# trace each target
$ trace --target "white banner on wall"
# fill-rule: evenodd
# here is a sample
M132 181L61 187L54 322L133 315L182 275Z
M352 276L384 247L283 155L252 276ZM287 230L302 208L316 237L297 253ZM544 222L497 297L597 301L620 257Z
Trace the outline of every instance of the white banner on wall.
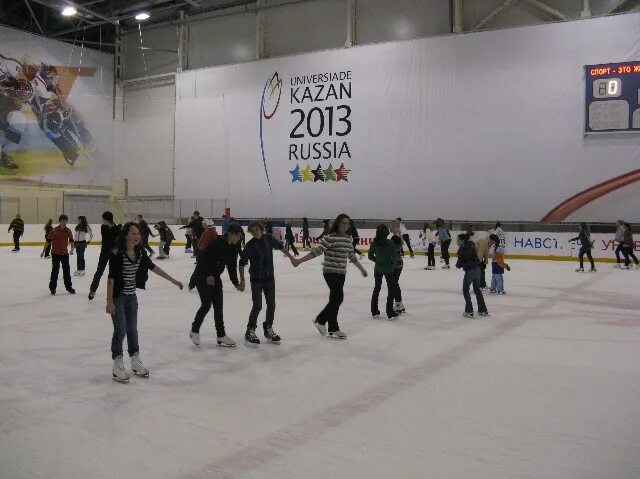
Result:
M178 198L225 196L235 217L333 217L342 210L357 218L387 217L426 218L442 217L464 220L540 220L563 201L591 187L640 168L640 143L636 137L583 138L584 64L639 59L640 13L614 17L343 49L181 73L177 78L175 194ZM610 208L605 205L610 186L599 189L604 205L591 212L589 220L640 220L640 203L635 188L625 190L625 200ZM578 219L593 196L562 210L565 216Z
M0 163L0 179L11 181L84 185L110 185L112 180L113 106L113 60L111 55L99 53L79 45L72 45L47 39L0 26L0 145L2 152Z

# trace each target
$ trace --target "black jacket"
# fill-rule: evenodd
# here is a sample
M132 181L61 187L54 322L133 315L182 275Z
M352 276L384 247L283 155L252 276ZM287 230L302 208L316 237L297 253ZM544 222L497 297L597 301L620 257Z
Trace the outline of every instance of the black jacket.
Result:
M242 252L240 258L240 266L244 267L250 262L249 274L252 282L264 281L274 277L273 250L282 250L284 247L283 243L277 240L272 235L266 234L260 239L253 238L249 241Z
M116 240L121 234L122 226L118 225L108 226L103 224L101 227L101 250L104 252L111 252L115 248L115 244Z
M220 237L199 254L195 271L196 277L202 280L209 276L220 277L226 267L228 271L231 282L235 285L239 284L237 273L237 263L238 251L235 245L230 245L227 241L227 234L220 236Z
M458 258L456 264L456 268L461 268L465 271L480 267L480 261L477 254L475 243L471 241L466 241L458 250Z
M197 237L201 236L204 231L203 219L202 217L198 217L186 225L182 227L179 228L182 229L191 229L193 235Z
M145 243L146 243L148 239L152 234L152 232L149 226L145 220L140 220L139 224L141 235Z
M570 241L574 241L579 240L582 247L588 248L590 249L592 245L592 243L590 237L590 233L584 231L580 231L579 236L574 238L570 239Z
M109 273L108 278L114 280L113 298L115 299L119 297L124 288L123 267L123 256L124 252L120 250L115 250L112 255L109 262ZM156 266L149 258L145 250L137 247L136 252L140 259L140 264L136 276L136 287L139 289L145 289L146 283L148 279L148 272L149 270L153 271Z
M164 225L158 229L159 234L161 241L168 243L169 242L171 242L176 239L168 225Z

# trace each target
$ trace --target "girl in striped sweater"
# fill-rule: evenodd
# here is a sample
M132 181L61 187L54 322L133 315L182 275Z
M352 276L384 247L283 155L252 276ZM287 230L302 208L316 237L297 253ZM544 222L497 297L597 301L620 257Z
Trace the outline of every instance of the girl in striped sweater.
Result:
M367 278L367 272L358 261L353 248L352 239L347 233L350 226L350 217L345 214L340 214L336 219L328 234L324 237L319 245L302 258L294 258L290 260L295 268L303 263L323 254L326 256L323 265L323 275L330 291L329 302L313 322L322 336L338 339L346 339L346 335L340 330L337 317L341 305L344 299L344 285L348 261L352 262L360 271L363 276Z

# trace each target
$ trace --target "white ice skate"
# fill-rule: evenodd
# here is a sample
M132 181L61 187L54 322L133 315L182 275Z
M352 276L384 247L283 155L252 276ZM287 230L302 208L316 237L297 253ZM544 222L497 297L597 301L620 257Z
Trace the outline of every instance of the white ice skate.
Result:
M328 333L328 337L331 338L335 339L339 339L343 340L348 338L347 337L346 334L339 330L338 331L330 332Z
M318 331L322 336L326 336L327 334L326 325L323 325L317 322L317 320L313 320L313 324L314 324Z
M405 313L405 309L402 302L396 302L394 305L394 311L397 313Z
M450 269L450 265L445 265L441 268L444 269Z
M475 317L473 312L471 313L466 313L466 312L461 315L465 318L468 318L473 319Z
M114 382L115 381L123 383L128 383L130 377L129 373L125 369L122 356L117 356L114 360L112 374Z
M584 272L584 268L580 267L575 270L577 272Z
M221 347L225 347L230 348L236 347L236 343L231 339L227 336L222 336L224 337L218 337L217 340L217 345Z
M149 370L142 364L138 353L137 353L131 357L131 362L132 370L134 374L140 377L149 378Z
M194 332L190 332L190 338L194 344L195 345L199 347L201 345L199 333Z

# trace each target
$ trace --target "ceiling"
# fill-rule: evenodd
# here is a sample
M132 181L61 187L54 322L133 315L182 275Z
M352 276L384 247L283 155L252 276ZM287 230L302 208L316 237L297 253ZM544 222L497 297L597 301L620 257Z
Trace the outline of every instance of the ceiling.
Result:
M180 10L188 15L199 14L231 7L246 6L255 7L256 0L78 0L0 0L0 23L22 30L69 42L84 42L87 47L113 53L117 26L123 29L137 28L138 23L134 18L137 13L146 12L152 16L143 25L178 20ZM60 13L65 6L73 6L79 11L74 17L64 17Z

